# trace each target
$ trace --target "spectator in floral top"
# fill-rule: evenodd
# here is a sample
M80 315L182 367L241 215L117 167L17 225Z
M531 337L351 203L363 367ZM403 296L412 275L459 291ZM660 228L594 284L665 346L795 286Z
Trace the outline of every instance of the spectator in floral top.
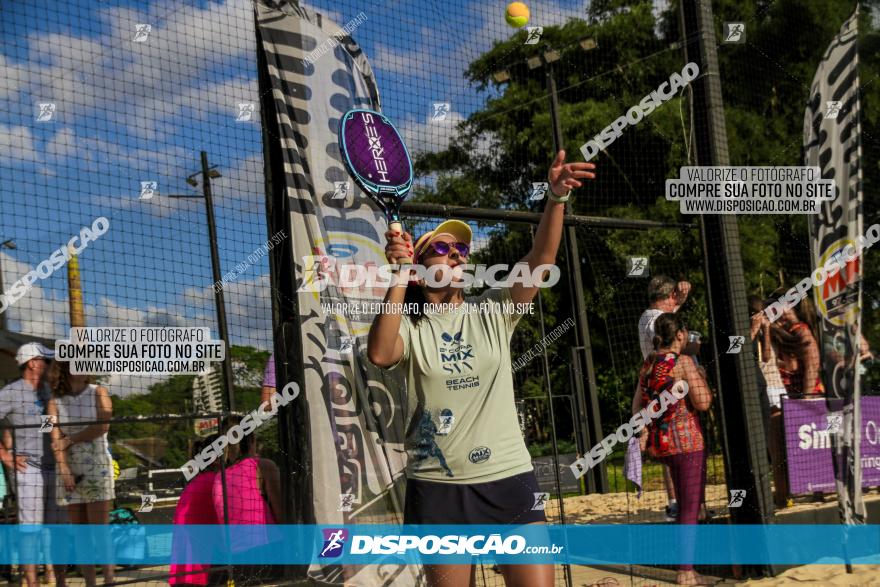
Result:
M58 505L67 507L71 524L109 524L109 516L115 496L112 459L107 438L112 414L112 403L107 389L91 382L88 376L71 374L69 361L52 363L49 375L49 381L53 396L46 411L59 423L51 430L52 446L57 465L57 480L56 493ZM82 565L80 569L88 587L96 585L96 573L94 565ZM112 583L114 579L114 564L103 565L104 583Z
M650 456L669 467L679 505L678 524L697 524L704 487L704 440L697 412L709 410L712 398L704 370L696 365L691 357L680 353L688 343L688 331L681 317L672 313L665 313L657 317L654 327L653 352L646 358L640 374L641 408L647 407L653 401L675 388L687 390L687 395L674 403L667 404L664 413L652 421L641 433L641 441ZM686 585L701 585L712 583L696 573L692 564L682 564L679 569L676 583ZM694 551L692 536L684 535L685 543L680 545L682 554L692 555Z

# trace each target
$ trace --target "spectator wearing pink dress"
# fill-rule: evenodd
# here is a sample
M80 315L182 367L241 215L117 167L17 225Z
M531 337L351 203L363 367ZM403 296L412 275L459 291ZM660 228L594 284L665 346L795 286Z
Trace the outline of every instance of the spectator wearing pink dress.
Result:
M225 457L226 466L223 478L219 473L214 479L212 497L217 518L222 524L225 518L230 525L252 525L263 527L245 534L234 532L229 534L231 552L237 554L263 547L273 541L268 526L283 522L284 518L279 468L272 460L258 457L256 435L251 434L243 437L239 444L227 446ZM235 584L260 584L276 577L281 568L268 565L243 565L234 567Z

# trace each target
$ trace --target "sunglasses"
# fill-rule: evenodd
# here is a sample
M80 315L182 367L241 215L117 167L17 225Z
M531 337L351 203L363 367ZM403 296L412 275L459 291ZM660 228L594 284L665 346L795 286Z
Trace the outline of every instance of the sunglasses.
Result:
M468 244L462 242L450 243L441 241L437 241L428 244L426 250L433 250L436 254L443 255L447 255L453 246L461 257L467 257L470 249Z

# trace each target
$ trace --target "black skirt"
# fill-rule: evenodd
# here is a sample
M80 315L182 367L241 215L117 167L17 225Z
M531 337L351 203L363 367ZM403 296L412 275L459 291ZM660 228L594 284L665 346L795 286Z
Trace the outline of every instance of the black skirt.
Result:
M534 494L541 493L534 472L529 471L511 477L489 482L469 484L434 482L416 479L407 479L404 512L404 524L525 524L546 521L544 510L538 506L540 500Z

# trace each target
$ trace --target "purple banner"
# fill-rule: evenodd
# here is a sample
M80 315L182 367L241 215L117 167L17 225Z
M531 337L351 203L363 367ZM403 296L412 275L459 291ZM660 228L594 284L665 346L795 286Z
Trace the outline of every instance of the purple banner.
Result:
M824 399L794 400L783 398L783 412L788 474L791 494L835 491L835 480L832 462L831 445L831 433L838 427L842 428L842 412L829 412ZM863 487L880 486L880 397L862 397L861 402L861 459Z

